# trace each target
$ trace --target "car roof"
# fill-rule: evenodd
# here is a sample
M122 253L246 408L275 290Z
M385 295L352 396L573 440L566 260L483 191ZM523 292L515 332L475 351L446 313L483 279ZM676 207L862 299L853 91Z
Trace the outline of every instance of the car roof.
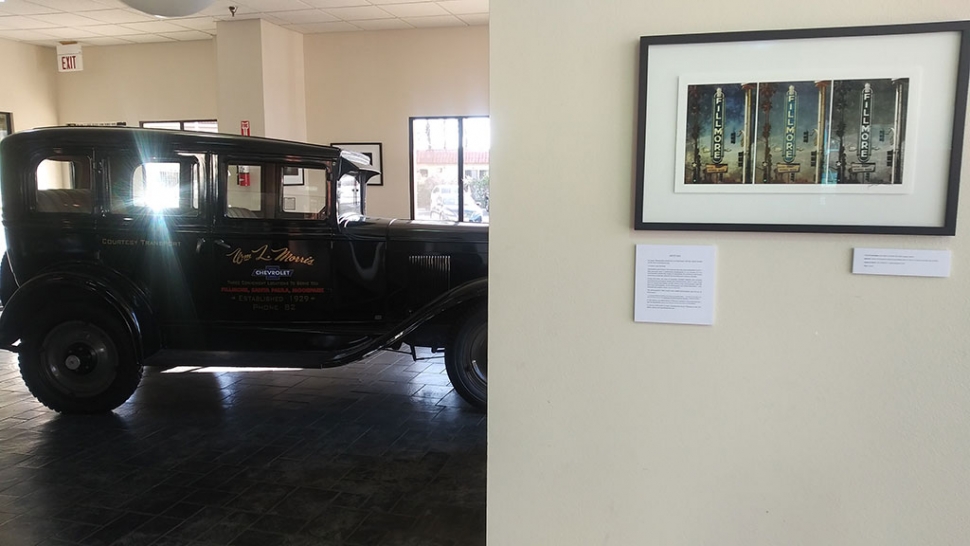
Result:
M302 155L328 159L340 158L340 149L328 146L261 137L224 134L109 126L105 127L49 127L17 132L3 139L0 149L29 147L33 144L48 142L61 146L88 146L92 145L129 147L156 146L160 147L179 146L199 147L216 153L233 151L259 153L274 155Z

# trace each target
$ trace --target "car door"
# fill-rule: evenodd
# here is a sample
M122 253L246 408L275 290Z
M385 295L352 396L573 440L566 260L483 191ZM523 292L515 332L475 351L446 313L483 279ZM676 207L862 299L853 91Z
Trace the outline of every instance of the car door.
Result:
M97 163L93 148L81 146L57 146L35 151L29 158L21 158L28 166L25 175L26 214L22 220L8 226L11 261L18 264L17 268L23 277L30 278L42 270L75 261L91 262L97 259L97 216L100 211L97 178Z
M329 183L332 166L327 162L268 157L258 158L248 155L244 157L225 156L219 163L220 197L209 242L213 278L211 320L220 328L237 331L281 328L293 330L308 329L319 330L337 321L333 314L332 250L334 241L334 224L328 221L330 212Z
M148 292L157 319L162 325L167 347L190 348L201 346L203 342L199 323L205 308L206 265L200 245L208 231L209 214L205 205L208 178L211 174L211 156L205 152L160 148L149 151L126 148L108 149L98 155L105 183L104 209L98 224L101 262L132 280Z

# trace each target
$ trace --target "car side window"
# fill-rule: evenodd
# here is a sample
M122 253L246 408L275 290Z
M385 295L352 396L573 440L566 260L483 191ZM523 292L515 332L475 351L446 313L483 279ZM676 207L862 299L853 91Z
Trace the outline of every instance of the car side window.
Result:
M268 192L264 191L266 183L263 174L263 165L234 163L230 161L228 168L227 208L224 216L231 218L251 219L270 218L272 214L266 214L264 206L264 197Z
M139 214L157 214L194 217L200 215L200 184L204 176L205 155L184 153L163 157L144 158L118 153L109 157L110 214Z
M328 218L330 212L327 205L328 189L330 178L330 173L328 169L312 167L281 166L283 173L281 211L283 217L293 219L319 220Z
M35 172L35 194L34 211L41 213L89 214L93 212L94 202L92 191L92 167L90 158L82 156L54 156L40 161Z
M227 165L227 207L224 213L227 218L248 219L274 218L302 220L325 220L329 214L328 199L328 189L331 179L331 169L327 166L276 163L246 164L229 161Z

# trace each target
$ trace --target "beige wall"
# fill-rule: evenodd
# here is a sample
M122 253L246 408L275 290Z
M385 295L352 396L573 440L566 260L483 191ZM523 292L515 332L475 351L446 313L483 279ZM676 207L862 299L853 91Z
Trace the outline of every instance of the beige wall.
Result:
M126 122L130 126L137 126L142 121L196 119L215 119L217 114L216 67L215 43L211 40L198 41L97 47L85 47L83 51L84 71L55 74L61 124L74 123Z
M264 111L266 130L266 136L291 140L306 141L306 98L304 70L304 38L302 34L262 21L261 27Z
M240 21L219 21L217 25L218 99L218 116L220 132L231 134L240 134L240 122L245 120L250 122L250 134L254 136L265 136L263 83L261 21L255 19Z
M0 111L12 113L14 130L23 130L41 126L56 125L58 121L55 78L56 74L56 59L53 49L24 44L0 39Z
M310 142L325 144L333 142L383 142L384 186L367 188L367 211L375 216L410 217L409 133L408 118L414 116L488 115L488 27L470 27L414 30L305 35L307 98L307 137Z
M926 2L821 0L793 14L757 1L673 3L637 0L555 2L490 1L492 154L490 274L489 545L664 545L769 546L965 544L970 534L970 334L970 191L970 147L964 147L962 199L957 237L741 233L633 232L632 221L636 128L637 41L640 35L970 19L970 3L935 0ZM637 324L632 322L634 250L636 242L717 245L716 323L713 327ZM849 272L853 246L953 249L953 276L947 279L853 276ZM701 59L699 69L716 68L716 59Z

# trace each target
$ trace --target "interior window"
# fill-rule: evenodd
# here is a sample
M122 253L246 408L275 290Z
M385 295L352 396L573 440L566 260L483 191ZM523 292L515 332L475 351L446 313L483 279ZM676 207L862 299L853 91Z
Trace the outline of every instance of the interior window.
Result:
M490 122L488 117L442 117L438 118L411 118L411 154L413 167L411 173L412 219L488 223L489 219L489 174Z
M330 169L323 167L288 164L246 164L229 162L227 172L227 209L224 214L230 218L275 218L317 220L325 219L328 215L328 185L330 181Z
M91 189L92 172L90 159L82 156L66 157L50 157L40 162L36 170L35 211L43 213L59 213L80 214L93 212L93 201Z
M327 169L291 166L281 166L283 175L281 211L284 217L294 219L324 219L328 216L327 201L329 174Z
M263 174L263 167L259 165L229 163L228 168L227 210L225 215L230 218L270 218L272 214L264 214L265 209L263 203L267 198L271 198L274 192L273 184L266 184Z
M126 155L115 155L110 158L110 170L111 214L157 214L191 216L199 216L199 195L205 157L201 154L173 154L173 157L143 158Z

